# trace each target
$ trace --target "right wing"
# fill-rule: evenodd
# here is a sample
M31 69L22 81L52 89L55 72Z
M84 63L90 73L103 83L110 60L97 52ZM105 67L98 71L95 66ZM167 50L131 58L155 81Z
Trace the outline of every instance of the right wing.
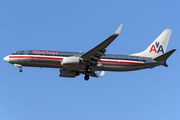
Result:
M118 36L120 32L123 25L121 24L114 34L112 35L108 38L102 42L98 45L87 52L85 53L81 56L79 57L83 59L83 61L87 61L85 62L89 61L91 63L96 63L98 59L99 61L103 54L107 51L106 50L105 48Z

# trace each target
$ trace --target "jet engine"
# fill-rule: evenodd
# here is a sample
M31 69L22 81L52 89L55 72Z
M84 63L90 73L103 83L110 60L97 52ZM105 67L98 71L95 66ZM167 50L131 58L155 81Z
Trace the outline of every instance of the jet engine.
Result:
M64 57L62 63L61 61L61 65L79 65L79 62L80 64L82 60L78 57Z
M79 74L79 72L71 70L61 69L59 71L59 76L62 77L73 77L71 78L78 76Z

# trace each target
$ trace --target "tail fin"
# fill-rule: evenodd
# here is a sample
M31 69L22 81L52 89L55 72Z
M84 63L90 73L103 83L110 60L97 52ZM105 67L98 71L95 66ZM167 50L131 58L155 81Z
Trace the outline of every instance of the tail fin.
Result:
M131 55L146 57L156 58L156 57L161 55L165 53L166 51L166 50L169 40L172 30L170 29L165 29L153 42L147 49L142 52L134 54Z

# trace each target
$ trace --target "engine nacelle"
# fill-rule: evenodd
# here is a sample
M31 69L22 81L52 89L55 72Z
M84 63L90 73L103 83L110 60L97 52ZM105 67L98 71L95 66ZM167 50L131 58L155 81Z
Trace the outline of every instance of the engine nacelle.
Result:
M59 71L59 76L62 77L75 77L79 75L79 72L71 70L61 69Z
M61 61L61 65L79 65L80 62L80 58L78 57L64 57L62 63Z

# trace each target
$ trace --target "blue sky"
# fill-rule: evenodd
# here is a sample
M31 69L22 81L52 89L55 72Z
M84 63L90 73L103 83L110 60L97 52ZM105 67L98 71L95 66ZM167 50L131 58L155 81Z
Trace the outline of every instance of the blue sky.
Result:
M0 46L1 50L0 75L0 120L37 120L41 119L46 120L57 120L61 119L66 120L93 120L107 120L112 119L117 120L121 119L126 120L138 119L139 120L170 120L180 120L180 99L179 54L180 37L179 32L180 25L179 23L180 19L179 0L166 1L162 0L155 0L147 1L141 0L135 1L131 0L127 1L114 0L108 1L93 0L89 1L78 0L74 1L70 0L62 1L51 0L51 1L42 0L0 1L0 38L1 42ZM120 24L124 24L120 34L116 39L107 49L106 53L121 54L125 55L140 52L146 48L164 29L172 29L172 32L167 51L175 48L178 50L167 60L168 68L161 66L151 69L129 72L106 72L105 76L101 78L92 78L86 83L83 75L79 76L74 79L58 77L58 69L41 68L33 68L23 67L23 73L19 73L19 70L3 60L4 57L16 51L23 50L32 50L36 49L41 50L76 51L86 52L113 34Z

